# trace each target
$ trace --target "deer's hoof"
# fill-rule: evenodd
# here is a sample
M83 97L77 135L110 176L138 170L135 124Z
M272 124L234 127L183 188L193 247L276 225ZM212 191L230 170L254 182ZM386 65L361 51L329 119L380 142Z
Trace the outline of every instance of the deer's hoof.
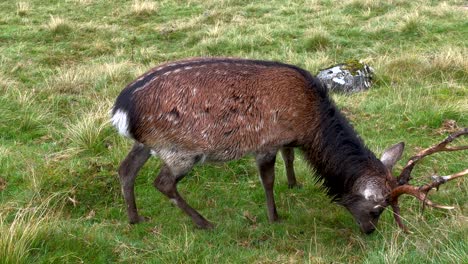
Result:
M201 229L208 230L214 229L215 225L208 221L203 221L205 222L196 223L197 228Z
M302 184L298 183L293 183L295 184L288 184L288 188L291 189L301 189L303 187Z
M149 221L149 217L139 216L135 219L132 219L128 222L131 224L136 224Z

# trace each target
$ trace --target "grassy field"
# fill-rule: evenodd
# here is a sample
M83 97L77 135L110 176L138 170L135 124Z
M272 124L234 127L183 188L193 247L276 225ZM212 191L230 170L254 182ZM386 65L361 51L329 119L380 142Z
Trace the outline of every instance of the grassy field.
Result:
M297 65L316 73L319 69L350 59L361 59L373 66L377 73L375 86L366 93L333 96L369 147L379 155L390 144L405 140L407 147L403 159L407 159L419 149L439 141L458 127L468 127L468 7L465 1L435 1L307 0L301 1L189 0L136 1L78 0L0 1L0 263L378 263L467 263L468 257L467 179L445 185L431 197L441 203L455 205L456 209L449 211L423 209L413 198L403 198L402 214L414 234L405 234L397 228L389 210L383 214L376 232L369 236L363 235L347 210L330 202L299 155L295 167L302 189L288 189L282 160L278 159L275 192L281 223L268 224L263 191L251 156L225 164L215 164L198 167L179 184L180 191L194 207L217 225L213 231L198 231L186 216L151 186L160 164L157 159L151 159L140 173L136 188L137 202L142 214L151 218L148 222L133 226L128 224L116 170L132 144L109 125L108 112L115 98L124 86L149 68L165 61L192 56L230 56L275 60ZM467 152L436 154L423 161L414 173L414 183L427 182L431 173L449 174L467 168ZM397 171L404 165L402 161L397 164Z

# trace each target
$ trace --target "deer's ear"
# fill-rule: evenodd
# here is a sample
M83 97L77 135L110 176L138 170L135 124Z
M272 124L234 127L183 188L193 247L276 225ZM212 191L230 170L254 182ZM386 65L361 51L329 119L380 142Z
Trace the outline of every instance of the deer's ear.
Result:
M404 148L404 142L400 142L386 149L383 153L381 159L382 163L391 171L396 162L401 158Z

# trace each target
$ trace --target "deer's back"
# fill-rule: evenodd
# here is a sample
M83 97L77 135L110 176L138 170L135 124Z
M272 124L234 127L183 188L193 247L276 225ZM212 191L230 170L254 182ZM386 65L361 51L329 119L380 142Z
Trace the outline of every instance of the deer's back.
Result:
M203 63L196 60L167 64L154 69L126 88L122 93L129 102L121 102L123 110L128 103L129 129L132 138L155 149L174 148L203 153L211 160L225 160L237 158L249 152L255 152L270 148L276 148L294 142L302 141L314 126L318 118L318 106L317 97L307 84L307 80L297 71L291 68L280 66L272 66L233 60ZM119 108L119 98L113 111Z

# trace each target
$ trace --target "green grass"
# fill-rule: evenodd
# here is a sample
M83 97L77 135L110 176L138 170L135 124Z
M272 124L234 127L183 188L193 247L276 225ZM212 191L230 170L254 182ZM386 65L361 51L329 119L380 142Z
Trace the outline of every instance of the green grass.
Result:
M281 223L268 224L263 191L252 158L197 167L179 185L180 191L192 205L217 225L213 231L196 230L188 218L151 186L161 163L152 158L142 170L136 184L137 203L142 214L150 217L150 221L136 226L128 226L116 170L132 143L119 136L109 124L107 114L115 98L123 87L147 69L165 61L193 56L230 56L276 60L301 66L315 73L321 68L352 59L363 59L376 69L376 85L366 93L333 96L369 147L379 154L390 144L405 140L407 147L403 159L407 159L419 149L441 140L456 127L468 127L468 84L467 10L464 1L373 1L367 0L335 1L246 1L240 0L136 1L75 0L63 1L26 0L22 1L1 1L0 7L0 263L111 263L390 263L462 263L468 260L467 183L465 179L447 184L432 194L433 200L457 207L451 212L427 209L422 212L419 202L405 197L402 202L402 214L414 234L404 234L395 226L390 212L384 212L375 235L361 235L349 212L329 201L298 154L295 168L303 189L288 190L282 161L278 159L275 192ZM425 183L431 173L449 174L466 168L466 153L444 153L425 159L414 172L414 183ZM400 170L404 164L400 162L395 169Z

